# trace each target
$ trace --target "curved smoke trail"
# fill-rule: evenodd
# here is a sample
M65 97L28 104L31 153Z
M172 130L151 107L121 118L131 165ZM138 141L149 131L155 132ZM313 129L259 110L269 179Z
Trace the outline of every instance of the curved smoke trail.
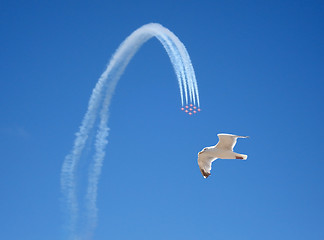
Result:
M70 218L69 221L69 228L72 239L80 239L77 232L77 227L79 215L79 208L77 199L76 168L88 138L88 136L94 125L99 111L100 120L95 142L95 153L92 164L90 167L86 197L87 219L86 240L92 234L97 222L97 211L96 203L98 182L105 154L105 148L108 142L107 139L109 129L107 126L109 115L109 108L111 99L119 79L129 62L141 46L152 37L156 37L161 42L168 54L171 61L178 80L181 100L182 105L195 104L199 107L199 97L197 84L193 67L188 53L182 42L170 31L159 24L153 23L142 26L127 37L112 57L106 69L100 77L93 91L89 101L87 111L82 121L79 131L76 136L72 150L66 157L63 164L61 174L61 187L64 195Z

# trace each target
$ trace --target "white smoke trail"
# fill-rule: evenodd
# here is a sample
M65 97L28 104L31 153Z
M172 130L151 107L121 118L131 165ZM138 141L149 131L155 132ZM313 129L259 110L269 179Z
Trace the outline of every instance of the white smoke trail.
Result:
M111 59L106 69L99 79L93 91L89 101L88 108L76 137L71 153L67 155L64 161L61 173L61 184L70 216L69 224L71 239L77 239L78 232L76 232L79 214L76 187L76 168L90 132L95 124L100 105L101 107L100 116L100 120L95 142L95 153L93 163L90 167L86 197L87 219L86 239L90 237L97 223L97 209L96 205L98 182L105 154L105 148L107 144L108 129L107 124L109 116L109 108L111 99L119 79L131 59L141 46L152 37L156 37L163 45L169 56L178 80L181 100L182 105L188 103L188 91L189 93L189 102L197 103L199 108L199 100L197 84L194 72L189 55L181 41L170 31L159 24L152 23L143 26L132 33L119 47Z

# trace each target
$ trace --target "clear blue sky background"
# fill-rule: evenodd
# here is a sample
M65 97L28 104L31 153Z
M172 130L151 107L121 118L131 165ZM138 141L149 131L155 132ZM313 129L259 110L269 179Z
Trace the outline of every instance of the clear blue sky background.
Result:
M173 31L185 44L191 57L198 81L202 112L192 118L180 111L180 100L176 77L168 57L161 44L155 38L147 42L130 63L116 90L111 109L109 142L99 186L98 204L99 210L99 223L93 240L115 239L194 240L223 240L324 239L324 192L323 115L324 40L324 1L171 1L16 1L2 0L0 7L0 139L1 143L0 206L0 239L49 240L65 239L59 180L61 166L65 156L69 152L87 105L91 92L110 57L121 42L135 29L149 22L158 22ZM216 144L218 132L250 135L250 139L239 140L235 150L249 155L248 161L222 160L214 162L211 177L205 180L198 169L196 155L203 147Z

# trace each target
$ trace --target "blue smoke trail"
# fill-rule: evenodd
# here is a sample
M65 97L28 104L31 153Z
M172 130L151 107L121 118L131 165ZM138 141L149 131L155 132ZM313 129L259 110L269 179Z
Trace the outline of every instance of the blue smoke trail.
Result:
M171 31L159 24L155 23L150 23L139 28L126 38L113 55L106 69L100 77L93 91L89 101L87 111L82 121L79 131L76 136L72 150L66 157L63 164L61 174L61 187L64 195L70 218L69 223L70 238L74 240L82 238L77 231L77 227L79 215L79 207L76 190L77 185L76 178L76 168L88 138L89 133L93 128L99 112L100 119L95 142L95 154L93 159L93 163L90 167L88 179L88 184L86 196L87 218L87 227L84 239L90 238L97 224L97 214L98 210L96 204L98 183L105 154L105 148L108 142L107 140L109 129L107 125L109 117L109 108L111 99L117 84L121 76L129 62L142 45L151 38L155 37L161 42L168 54L178 80L179 87L182 106L189 103L197 104L199 108L199 97L196 79L193 67L188 52L183 44Z

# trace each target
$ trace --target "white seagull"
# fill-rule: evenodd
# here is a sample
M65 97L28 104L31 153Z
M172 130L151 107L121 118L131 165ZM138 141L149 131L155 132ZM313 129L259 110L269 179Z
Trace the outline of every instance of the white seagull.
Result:
M247 155L237 153L233 152L233 149L237 141L237 138L248 138L248 136L241 136L229 134L227 134L221 133L223 134L218 134L219 142L214 146L204 148L203 150L198 153L198 164L201 172L204 178L206 178L212 173L210 173L212 162L217 159L240 159L245 160L247 159Z

